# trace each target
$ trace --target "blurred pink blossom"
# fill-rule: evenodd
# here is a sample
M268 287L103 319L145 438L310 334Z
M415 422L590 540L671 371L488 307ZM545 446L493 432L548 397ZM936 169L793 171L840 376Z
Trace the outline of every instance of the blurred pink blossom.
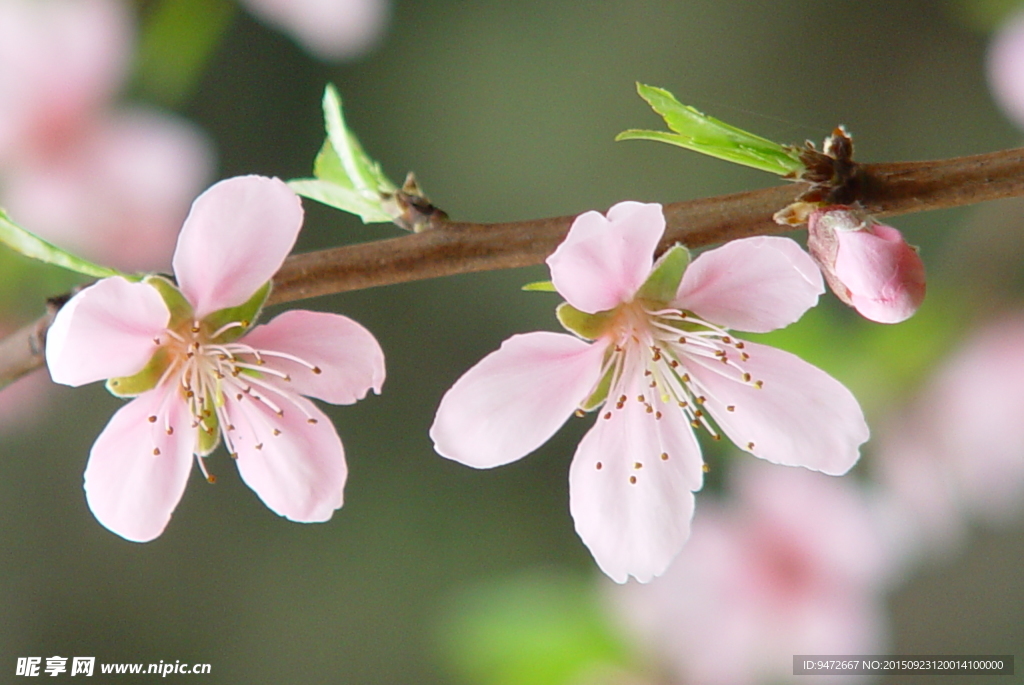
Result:
M242 0L252 12L267 23L293 36L300 45L318 58L329 61L357 57L372 48L382 38L389 16L389 0Z
M840 300L853 307L865 318L881 323L899 323L913 316L924 299L926 287L924 265L916 249L908 244L897 229L877 222L843 206L833 206L814 211L808 219L808 248L833 291Z
M86 257L125 270L167 270L176 233L192 199L207 181L213 165L210 144L195 127L177 117L138 108L112 109L112 100L126 73L131 54L132 20L125 3L114 0L0 0L0 200L15 220L39 235Z
M649 584L607 588L614 610L637 645L669 670L675 682L708 685L746 685L791 682L794 654L836 655L885 653L888 631L883 595L890 561L875 529L871 502L850 478L836 479L801 469L774 469L757 462L738 463L732 480L734 499L702 503L694 522L692 538L665 575ZM865 676L800 677L800 683L866 682Z
M622 202L603 214L588 211L575 219L563 244L547 259L555 289L568 301L559 308L560 320L575 335L535 332L514 336L464 374L443 397L430 433L439 454L471 466L485 469L515 461L542 445L575 412L599 409L597 422L581 441L570 467L570 508L577 531L603 571L619 583L631 576L644 583L663 572L688 538L695 491L702 487L702 457L694 429L704 429L717 439L724 433L741 449L774 463L802 466L835 475L845 473L857 459L869 432L857 401L845 387L819 369L782 350L733 338L728 328L764 333L790 324L816 303L823 287L818 269L793 240L763 236L738 240L699 255L688 267L679 246L655 262L653 255L666 227L661 205Z
M1017 314L998 319L974 333L958 351L949 358L919 392L906 412L894 418L880 436L872 462L891 497L890 505L895 545L927 553L931 549L941 549L959 541L970 519L994 523L1015 519L1024 509L1024 361L1024 315Z
M995 99L1008 117L1019 127L1024 128L1024 12L1018 12L1010 17L995 34L989 47L987 65L987 73L989 84Z

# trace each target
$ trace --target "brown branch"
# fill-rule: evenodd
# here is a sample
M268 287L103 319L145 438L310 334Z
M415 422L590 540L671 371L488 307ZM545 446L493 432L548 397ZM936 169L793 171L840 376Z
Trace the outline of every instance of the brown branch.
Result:
M436 221L431 230L400 237L290 256L276 276L270 303L283 303L316 296L465 273L539 265L565 237L574 215L553 218L494 224ZM1024 196L1024 148L937 161L862 165L856 200L874 215L886 216L966 205L1007 197ZM756 235L780 233L793 228L774 223L772 214L790 204L803 189L802 185L791 184L766 189L665 205L667 228L662 247L678 242L695 247ZM47 316L0 342L0 387L44 363L38 342L49 321Z

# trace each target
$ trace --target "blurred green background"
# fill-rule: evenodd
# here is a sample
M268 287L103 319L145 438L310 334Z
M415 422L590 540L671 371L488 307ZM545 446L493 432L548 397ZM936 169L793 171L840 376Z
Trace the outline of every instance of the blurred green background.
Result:
M445 656L442 624L468 588L546 568L588 582L599 574L568 515L567 467L588 421L574 421L529 459L481 473L437 457L426 434L438 400L460 374L512 333L555 328L554 296L520 293L519 285L548 277L542 267L513 272L479 274L322 298L303 305L352 315L375 333L388 356L384 393L351 407L327 407L345 443L350 470L345 505L327 525L298 525L275 516L243 483L223 453L207 462L219 481L211 487L196 470L166 533L148 545L129 543L101 528L87 509L81 486L87 451L119 403L101 388L59 389L38 426L0 437L0 667L12 670L17 656L95 655L100 662L208 661L212 675L177 678L206 683L466 683ZM323 138L319 99L328 80L340 88L349 124L394 180L414 169L432 201L458 220L501 221L603 209L623 199L668 202L751 189L774 182L767 175L654 143L612 143L622 129L660 125L634 91L635 80L658 85L712 115L781 142L817 140L841 122L854 134L860 161L892 161L972 154L1020 144L1021 135L996 109L985 85L984 58L988 34L961 4L924 0L798 0L775 2L637 0L629 2L394 0L386 35L375 50L347 64L323 64L244 12L230 10L204 67L174 106L208 132L218 145L219 177L255 173L291 178L307 176ZM1020 297L1022 241L994 242L999 234L1024 228L1019 202L903 217L893 221L925 255L931 288L917 327L900 332L856 319L833 304L779 339L853 387L872 421L885 419L982 312ZM962 554L917 571L892 598L894 653L1024 653L1024 526L976 531ZM400 234L388 225L364 226L356 219L308 202L301 250ZM139 76L127 97L152 103L175 98ZM139 3L143 19L158 3Z

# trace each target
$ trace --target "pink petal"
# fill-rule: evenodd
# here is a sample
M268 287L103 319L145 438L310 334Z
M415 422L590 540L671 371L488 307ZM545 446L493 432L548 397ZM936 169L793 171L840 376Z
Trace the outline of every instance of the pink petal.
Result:
M873 224L869 230L851 231L837 231L838 249L835 264L835 274L848 291L851 304L866 318L881 323L900 323L915 313L925 296L926 282L923 262L915 249L907 244L898 230L883 224Z
M300 310L290 310L280 315L267 324L256 327L239 342L250 346L263 353L267 364L290 375L290 388L300 394L318 398L336 404L351 404L364 397L370 388L379 394L385 376L384 355L377 341L369 331L355 321L341 315ZM287 359L271 356L268 351L282 352L298 357L319 369L321 373L315 373L307 366Z
M756 237L732 241L718 248L702 253L690 265L684 273L674 304L722 327L753 332L765 332L786 326L800 318L806 310L815 305L824 288L821 276L812 259L791 239L778 237Z
M547 260L555 288L573 307L587 313L609 310L632 299L651 271L654 251L664 232L665 221L661 205L653 203L622 202L609 209L606 218L594 210L576 217L565 240Z
M869 431L858 403L847 388L824 372L790 353L767 346L747 342L745 349L750 357L741 367L750 374L752 381L763 381L763 388L737 381L735 370L719 362L690 358L685 361L687 371L706 395L706 406L717 423L737 446L773 463L805 467L831 475L840 475L849 470L859 457L859 446L869 438Z
M217 310L242 304L275 274L292 248L302 224L303 212L299 198L279 179L254 176L232 178L216 183L196 199L181 231L173 260L174 269L180 288L192 304L199 319Z
M702 477L700 449L689 425L677 407L654 403L665 410L659 421L631 396L621 409L609 410L610 403L606 403L597 422L580 443L570 469L570 507L577 532L602 570L616 582L624 583L631 574L640 582L647 582L664 572L688 538L694 507L693 490L700 489Z
M430 432L436 451L443 456L477 468L490 468L514 461L533 451L551 437L594 388L598 381L606 345L601 342L589 344L570 335L546 332L535 332L511 337L462 376L443 397Z
M195 438L185 404L176 396L176 387L156 389L139 396L120 409L112 418L93 446L85 473L85 491L89 506L99 522L113 532L131 541L146 542L160 536L183 493L191 466ZM153 416L158 417L154 423L148 419Z
M240 401L230 400L225 406L232 428L227 429L230 445L237 454L237 464L242 478L259 496L270 509L279 515L298 522L323 522L329 520L343 502L343 490L347 476L347 467L342 443L330 419L310 401L297 396L288 402L278 395L261 391L284 410L280 417L267 405L246 395Z
M269 24L274 25L292 35L302 46L315 55L326 60L349 58L361 54L373 46L383 34L388 18L388 0L245 0L251 11Z
M155 338L162 335L169 320L168 310L156 289L143 283L132 283L119 276L101 280L77 294L59 311L47 334L46 357L51 376L55 382L75 386L114 377L131 375L141 370L150 360L157 349Z

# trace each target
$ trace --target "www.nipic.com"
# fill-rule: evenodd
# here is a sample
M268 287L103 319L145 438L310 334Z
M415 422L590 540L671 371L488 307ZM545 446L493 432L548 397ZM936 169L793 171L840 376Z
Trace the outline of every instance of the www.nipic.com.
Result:
M92 676L97 672L104 675L141 674L166 676L173 674L211 674L211 665L207 663L183 663L177 660L173 662L143 663L101 663L97 666L95 657L68 657L54 656L45 658L41 657L18 657L16 667L16 676L56 676L65 674L72 676Z

